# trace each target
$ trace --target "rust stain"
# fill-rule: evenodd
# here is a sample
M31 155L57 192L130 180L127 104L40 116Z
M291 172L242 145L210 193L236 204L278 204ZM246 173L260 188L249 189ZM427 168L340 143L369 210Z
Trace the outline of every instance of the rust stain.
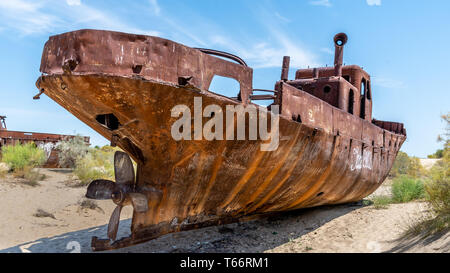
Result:
M231 191L227 194L225 199L221 205L219 207L223 209L229 205L233 200L236 196L236 195L242 188L245 184L252 176L259 166L260 161L261 161L266 154L266 152L260 151L258 150L251 164L247 169L245 173L241 178L235 185Z
M284 177L280 180L280 182L275 185L268 194L261 199L258 203L253 206L249 208L248 212L250 213L254 211L261 206L266 203L266 201L270 199L284 184L286 180L290 178L292 173L303 155L303 153L306 147L306 142L302 147L301 151L300 151L296 157L295 161L294 161L289 169L286 173Z
M198 204L193 210L194 215L195 214L199 214L203 209L204 205L208 198L211 190L216 180L217 175L222 165L223 160L223 156L221 155L226 152L226 148L225 143L222 143L222 148L218 150L218 155L213 165L214 166L212 172L211 177L208 182L207 184L201 200Z
M301 203L310 198L317 193L321 186L323 185L330 173L333 168L332 168L335 161L335 158L337 154L336 151L336 143L337 139L335 139L333 144L332 153L329 165L312 186L312 187L305 192L300 198L289 205L289 206L285 207L285 209L289 209L297 206Z
M290 155L291 157L291 152L294 145L296 144L300 134L297 132L290 145L285 148L287 149L283 151L284 155L279 161L276 166L274 166L269 174L265 179L264 182L255 189L253 189L253 193L250 194L250 196L246 202L242 207L242 209L237 211L238 212L239 212L246 209L246 205L250 204L251 203L269 186L270 182L272 182L273 178L279 173L280 169L284 166L285 162ZM282 183L277 183L280 184Z

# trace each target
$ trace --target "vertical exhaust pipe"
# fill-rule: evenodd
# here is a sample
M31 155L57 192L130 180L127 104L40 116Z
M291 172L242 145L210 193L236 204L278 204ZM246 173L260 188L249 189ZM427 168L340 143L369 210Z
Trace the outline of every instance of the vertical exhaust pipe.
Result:
M289 70L290 62L290 57L288 56L284 56L283 59L282 67L281 80L283 81L287 81L288 79Z
M342 76L343 55L343 50L348 38L346 34L344 33L339 33L334 36L335 51L334 68L335 76Z

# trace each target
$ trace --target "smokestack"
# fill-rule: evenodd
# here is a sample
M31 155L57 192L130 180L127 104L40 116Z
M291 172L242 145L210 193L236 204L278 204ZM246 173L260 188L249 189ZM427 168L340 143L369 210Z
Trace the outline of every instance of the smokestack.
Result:
M283 81L287 81L288 79L289 69L290 61L290 57L288 56L284 56L283 59L282 67L281 80Z
M343 55L343 50L348 38L346 34L344 33L339 33L334 36L335 50L335 58L334 63L335 69L335 76L342 76Z

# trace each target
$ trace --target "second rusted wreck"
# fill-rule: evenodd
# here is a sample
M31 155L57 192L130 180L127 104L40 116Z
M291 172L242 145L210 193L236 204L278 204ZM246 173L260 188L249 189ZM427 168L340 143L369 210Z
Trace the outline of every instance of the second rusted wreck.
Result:
M398 151L407 137L402 123L379 121L372 119L372 93L370 75L357 65L343 66L343 49L348 37L342 33L335 36L335 66L298 70L293 80L288 80L289 58L284 58L281 78L269 95L258 95L262 90L252 88L253 71L241 58L219 51L191 48L162 38L98 30L80 30L50 37L44 48L40 70L43 74L37 82L38 89L127 153L118 152L115 157L116 181L96 180L88 188L87 197L99 199L112 199L117 205L108 227L108 240L92 239L93 250L112 249L146 241L168 233L235 221L242 217L323 205L345 203L360 200L377 189L387 176ZM204 106L213 104L224 110L228 106L242 106L244 110L256 105L253 101L261 99L274 101L267 107L259 106L258 119L267 113L271 129L275 129L272 120L278 119L278 147L273 150L262 150L260 146L268 141L261 139L229 140L225 135L209 140L196 134L195 125L182 127L194 138L174 139L172 129L178 117L173 115L174 107L180 105L194 114L192 119L198 119L204 124L223 113L215 110L199 117L195 115L195 103L199 97ZM227 97L208 91L212 80L217 75L234 79L240 83L240 90L236 97ZM134 209L130 236L116 241L121 208L126 205L132 205ZM251 119L246 119L244 111L245 133L250 135ZM237 132L238 114L233 115L232 131ZM136 177L128 154L137 162ZM231 58L234 63L211 55ZM226 129L227 123L223 120L221 125Z
M61 167L59 163L58 152L56 148L57 143L61 141L70 139L76 137L73 135L65 135L45 133L31 132L18 131L8 130L6 126L6 116L0 116L0 155L2 147L8 145L12 145L28 143L32 142L36 144L36 146L44 150L46 155L47 159L43 166L43 167L48 168L56 168ZM83 137L84 142L89 146L90 137Z

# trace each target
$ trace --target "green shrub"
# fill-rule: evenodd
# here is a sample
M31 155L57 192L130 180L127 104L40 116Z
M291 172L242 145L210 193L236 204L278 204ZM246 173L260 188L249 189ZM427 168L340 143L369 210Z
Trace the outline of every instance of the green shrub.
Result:
M394 162L390 172L390 176L395 177L399 176L400 175L405 175L407 174L410 162L409 156L404 152L400 151L399 151Z
M86 154L81 158L77 159L75 166L74 173L80 181L80 185L85 185L89 183L95 179L107 179L114 180L114 153L117 149L109 146L105 146L99 149L95 148L90 148Z
M87 152L89 148L88 144L85 142L83 137L79 135L75 136L76 137L66 139L57 143L56 148L59 152L58 154L59 164L62 167L70 168L74 168L78 159L82 158Z
M388 205L392 203L392 198L388 196L376 196L372 198L373 204L376 209L384 209L388 208Z
M429 179L424 186L426 194L426 199L432 207L432 213L428 215L417 224L410 227L406 234L407 235L417 235L422 233L424 237L436 233L444 233L450 231L450 114L443 115L442 118L446 123L445 133L437 138L440 141L444 141L444 148L435 153L438 157L442 151L441 160L437 161L429 171L428 173Z
M410 162L409 167L407 173L410 177L419 178L424 176L425 174L426 176L426 172L420 161L421 160L417 157L410 157Z
M31 169L42 165L46 160L46 158L44 150L37 148L34 143L25 143L27 144L9 145L2 147L2 162L7 163L10 167L12 171L17 172L26 171Z
M450 149L446 149L444 158L436 163L431 169L429 173L431 179L425 185L425 189L427 194L427 198L437 215L438 214L446 215L450 216Z
M389 174L391 178L393 178L398 177L403 175L407 175L414 178L421 177L425 175L425 170L421 164L419 158L415 157L409 157L406 152L399 151L393 165Z
M427 198L433 209L434 217L422 223L421 224L427 232L427 234L432 234L438 232L448 232L450 229L450 112L449 114L443 115L442 118L446 123L446 128L445 133L438 138L439 140L444 142L444 147L442 153L442 159L437 162L429 171L430 180L425 185L425 189L427 194Z
M37 183L45 178L45 175L40 173L39 170L34 169L31 167L25 167L24 169L15 173L15 176L20 177L25 179L25 181L23 183L27 184L31 186L35 186L39 185L39 183Z
M401 203L407 202L418 199L424 198L425 194L424 187L424 183L420 179L416 179L406 176L401 176L394 179L392 186L392 198L394 202Z
M444 150L442 149L438 149L435 153L427 156L428 158L437 159L443 158L443 156Z
M438 138L444 142L444 148L442 154L442 159L437 162L429 171L430 179L429 183L427 183L425 188L428 196L428 199L437 215L439 215L446 219L450 219L450 136L450 114L442 115L442 119L447 122L446 132L443 137L441 136Z

